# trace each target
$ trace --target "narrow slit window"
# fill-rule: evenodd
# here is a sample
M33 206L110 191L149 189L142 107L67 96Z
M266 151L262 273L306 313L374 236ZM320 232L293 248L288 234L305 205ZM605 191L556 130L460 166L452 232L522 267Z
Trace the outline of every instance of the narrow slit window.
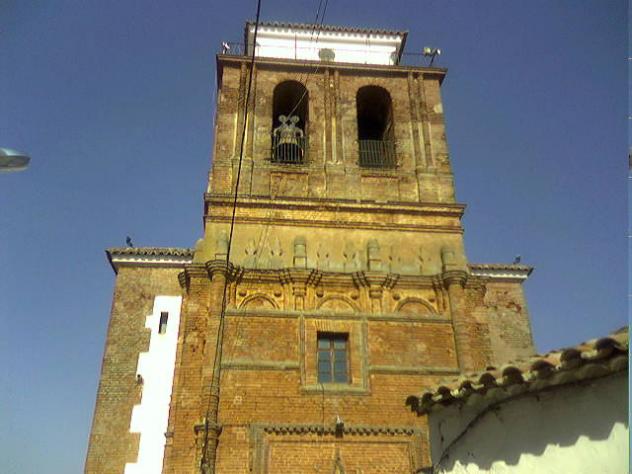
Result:
M167 329L168 319L169 313L167 312L161 312L159 324L159 334L165 334Z
M332 333L318 333L318 353L317 357L318 363L318 383L349 383L350 379L349 372L348 341L348 334Z

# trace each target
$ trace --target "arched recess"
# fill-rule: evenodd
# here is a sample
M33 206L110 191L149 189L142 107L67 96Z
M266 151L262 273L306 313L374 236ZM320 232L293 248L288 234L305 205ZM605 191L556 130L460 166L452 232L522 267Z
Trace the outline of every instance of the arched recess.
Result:
M428 302L419 298L406 298L400 302L397 306L395 310L398 313L414 316L430 316L437 315L435 308Z
M246 297L241 303L239 307L241 309L278 309L278 306L274 300L268 296L264 294L254 294Z
M305 162L307 151L307 140L309 121L309 95L305 86L299 82L290 80L279 83L273 90L272 112L271 161L276 163L293 164L301 164Z
M335 312L356 312L360 309L349 299L343 296L337 295L333 296L326 297L321 301L318 307L319 310L325 310Z
M273 92L273 97L272 130L282 124L278 117L281 115L295 115L300 119L295 125L306 133L309 121L309 94L305 86L300 82L291 80L287 80L276 85Z
M393 114L391 96L387 90L378 86L370 85L359 88L356 95L358 142L359 146L359 163L362 167L385 168L396 166L395 153Z

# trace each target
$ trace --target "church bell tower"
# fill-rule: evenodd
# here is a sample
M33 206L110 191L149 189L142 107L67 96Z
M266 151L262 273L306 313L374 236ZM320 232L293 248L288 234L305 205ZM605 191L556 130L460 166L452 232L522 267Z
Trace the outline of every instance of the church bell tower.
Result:
M243 44L225 44L217 58L217 97L212 165L204 201L204 233L193 249L110 249L107 254L118 276L86 472L332 473L415 472L430 464L425 419L410 413L405 397L444 378L530 354L534 350L522 286L532 268L522 265L468 263L464 248L461 220L466 206L456 201L441 95L446 69L404 64L405 31L275 23L246 24ZM113 412L119 435L110 439L104 421ZM132 307L140 291L146 300L142 310ZM135 341L122 348L121 337Z

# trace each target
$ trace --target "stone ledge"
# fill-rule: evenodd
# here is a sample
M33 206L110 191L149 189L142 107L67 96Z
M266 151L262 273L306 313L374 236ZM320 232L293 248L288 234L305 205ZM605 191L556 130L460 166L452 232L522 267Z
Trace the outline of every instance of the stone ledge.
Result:
M277 361L264 361L248 359L234 359L230 360L222 361L222 369L245 370L299 370L299 363L291 360Z
M106 256L115 273L117 273L120 266L142 266L165 267L174 267L179 268L192 262L194 250L189 248L161 247L121 247L106 249Z
M262 424L254 427L261 429L266 433L278 434L282 435L289 434L326 434L333 435L337 433L335 425L303 424ZM413 436L421 433L420 429L415 427L407 426L371 425L345 425L342 431L345 434L358 435L388 435L395 436L402 435Z
M484 278L488 278L494 280L517 281L525 281L530 275L534 268L530 266L517 264L469 264L468 267L470 271L471 275Z
M371 395L370 388L358 385L340 384L310 384L308 385L303 385L299 388L302 393L313 394L322 394L324 393L329 395L333 394L346 395L360 395L367 396Z
M436 367L422 366L412 367L389 365L372 365L367 369L371 373L407 375L457 375L461 373L458 368L448 367Z

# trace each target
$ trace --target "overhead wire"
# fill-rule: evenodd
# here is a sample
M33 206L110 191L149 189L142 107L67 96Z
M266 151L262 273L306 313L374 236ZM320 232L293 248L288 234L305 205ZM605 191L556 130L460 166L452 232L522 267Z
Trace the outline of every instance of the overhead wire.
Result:
M310 74L316 74L320 67L320 63L317 63L315 68L313 72L307 74L303 86L304 86L304 90L302 95L293 108L287 115L289 118L295 112L302 102L306 96L308 91L307 84L309 80ZM319 38L326 12L329 0L325 0L324 5L323 12L320 21L318 25L318 30L316 38L316 44ZM307 65L307 59L304 64ZM320 3L319 6L320 9Z
M320 33L329 0L319 0L311 30L310 37L310 44L313 40L313 36L316 31L316 42ZM263 255L264 248L270 237L269 232L270 224L266 223L256 243L254 255L254 266L256 267L260 259ZM240 320L238 320L235 327L235 336L231 342L230 352L233 352L238 342L239 336L241 333ZM310 73L308 70L304 79L302 79L302 72L299 78L299 82L307 84ZM305 92L291 111L288 117L293 113L301 102L305 97ZM246 291L252 289L251 284L247 284L242 288ZM268 210L266 221L271 217L273 210ZM306 60L302 63L307 66L309 61ZM253 43L253 48L257 45ZM313 73L317 72L317 68Z
M240 152L236 176L229 235L226 257L226 271L228 271L233 240L240 181L248 120L248 114L256 53L256 41L260 18L261 0L258 0L252 47L253 47L249 70L247 91L242 104L237 104L244 107L244 116L240 144ZM213 369L210 391L205 420L205 435L203 445L201 467L203 471L208 456L209 426L209 417L213 403L217 404L214 415L218 416L219 400L212 396L214 390L219 390L219 384L221 377L221 367L222 361L228 286L230 278L226 275L224 282L218 331L217 331ZM319 0L315 20L310 37L310 44L313 40L313 35L316 30L316 41L318 41L329 0ZM318 64L313 72L307 72L304 81L305 91L288 116L292 115L304 99L306 95L309 76L318 72L319 66ZM260 238L255 259L259 258L264 243ZM323 418L322 422L324 427L324 410L325 404L323 387L323 397L322 402ZM238 337L240 328L236 328ZM212 421L217 424L217 419ZM235 344L237 337L232 343Z
M215 418L219 415L219 398L213 396L216 389L219 394L219 384L221 376L222 351L225 322L226 299L229 277L226 273L224 280L221 307L217 332L211 384L209 388L209 397L204 424L204 440L200 466L202 473L207 468L211 468L214 473L214 466L207 466L208 462L209 418L214 407ZM253 49L250 63L248 84L244 107L244 118L241 137L239 158L236 177L229 234L226 257L226 272L229 271L233 236L236 217L236 213L243 158L248 116L248 108L252 85L253 72L256 54L256 44L261 8L261 0L257 0L256 17L253 38ZM212 422L217 425L217 419ZM214 445L213 449L218 448Z

